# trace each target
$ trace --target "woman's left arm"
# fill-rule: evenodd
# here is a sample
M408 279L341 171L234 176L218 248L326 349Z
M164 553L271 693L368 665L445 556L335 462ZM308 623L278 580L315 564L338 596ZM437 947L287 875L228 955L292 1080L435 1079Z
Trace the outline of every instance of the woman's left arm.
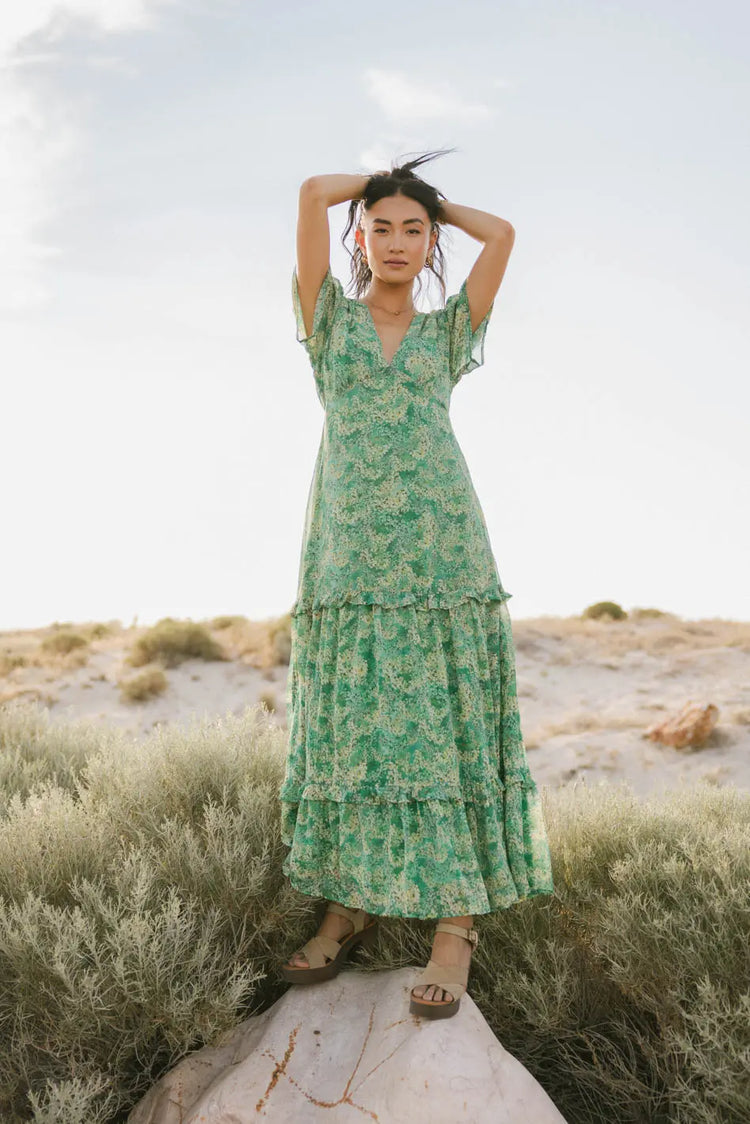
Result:
M442 211L443 221L456 226L470 236L483 243L483 247L466 280L466 292L471 314L471 327L474 332L489 311L501 284L515 239L515 230L511 224L498 216L473 208L442 200Z

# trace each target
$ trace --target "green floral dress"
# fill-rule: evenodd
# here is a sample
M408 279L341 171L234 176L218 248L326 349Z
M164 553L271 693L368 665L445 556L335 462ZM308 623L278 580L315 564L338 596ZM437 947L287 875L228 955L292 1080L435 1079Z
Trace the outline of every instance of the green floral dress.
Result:
M549 846L537 788L529 770L520 726L511 622L482 511L448 415L451 393L463 375L483 363L484 340L492 308L473 334L465 282L440 310L415 314L391 362L387 363L368 305L347 296L329 268L317 297L311 335L306 335L295 270L291 288L298 338L309 356L325 418L307 504L296 600L292 609L292 644L286 696L289 738L285 777L280 791L282 839L289 848L282 869L296 890L380 915L431 918L493 912L535 895L553 893Z

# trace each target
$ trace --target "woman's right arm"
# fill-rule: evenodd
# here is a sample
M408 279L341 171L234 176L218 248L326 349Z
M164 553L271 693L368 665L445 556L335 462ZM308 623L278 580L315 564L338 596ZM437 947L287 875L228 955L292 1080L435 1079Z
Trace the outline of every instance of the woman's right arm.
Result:
M300 187L297 228L297 280L305 328L309 335L312 331L314 310L323 279L330 267L330 232L327 212L329 207L352 199L361 195L370 176L366 175L341 173L313 176L304 181Z

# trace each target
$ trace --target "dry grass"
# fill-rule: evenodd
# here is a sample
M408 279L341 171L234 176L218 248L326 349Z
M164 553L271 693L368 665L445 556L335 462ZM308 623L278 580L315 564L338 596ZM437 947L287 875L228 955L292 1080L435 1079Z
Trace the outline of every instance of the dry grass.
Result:
M8 675L17 668L21 668L27 666L27 657L19 654L14 654L4 653L0 655L0 677L4 677Z
M258 694L258 704L262 706L271 713L275 712L277 708L277 697L275 692L269 689L262 691Z
M140 672L132 676L121 678L118 683L122 700L133 703L145 701L162 694L168 689L168 680L163 668L159 664L146 665Z
M220 615L208 622L208 626L213 630L221 631L236 625L241 625L247 622L248 618L243 615Z
M92 723L56 724L36 708L0 713L0 1109L7 1124L107 1124L127 1111L160 1074L190 1050L213 1041L251 1011L262 1012L286 990L275 966L317 928L318 902L294 891L283 876L278 794L286 756L286 738L259 707L183 730L156 730L144 744ZM749 1118L747 921L750 880L750 799L745 792L717 788L718 773L706 785L643 803L622 787L582 785L543 794L556 891L477 919L482 937L472 965L471 996L503 1045L541 1083L570 1124L712 1123ZM383 971L426 962L435 925L407 918L382 918L377 945L361 954L362 970Z
M200 659L209 661L224 660L229 658L204 625L188 620L178 620L168 617L161 620L141 634L133 643L127 662L130 666L140 667L158 661L169 667L175 667L190 659Z
M252 621L243 616L213 618L212 627L221 633L221 643L232 658L259 669L266 669L283 664L288 664L291 651L291 617L289 613L280 617L261 621Z
M0 693L0 705L11 702L22 700L26 702L36 701L46 705L51 705L58 701L58 697L54 692L48 691L43 687L38 685L22 685L6 686Z
M31 667L49 668L56 671L67 670L85 665L91 652L102 649L105 643L117 645L124 628L119 621L104 622L57 623L41 628L0 632L0 676L7 677L20 669Z
M164 670L190 659L233 661L255 667L269 679L274 679L274 669L289 662L291 638L291 617L287 614L255 623L243 615L227 615L200 622L164 618L154 626L123 626L120 621L94 622L56 622L43 628L0 631L0 704L34 702L51 707L60 701L60 691L74 684L78 691L91 687L98 681L107 680L119 686L122 701L141 702L163 693L167 686ZM279 705L276 695L270 691L262 695L268 710L275 711ZM88 682L70 675L91 664ZM128 674L134 668L144 669L143 677Z
M53 655L66 655L77 649L88 647L89 640L78 632L66 629L55 632L44 638L41 643L42 651Z
M659 617L629 617L623 620L591 619L576 616L527 618L513 623L519 652L528 650L529 646L544 640L575 642L595 650L598 657L615 659L629 652L636 651L657 655L666 651L683 652L715 648L737 648L750 653L750 621L735 621L718 618L695 621L685 621L673 615L665 614Z
M593 732L602 730L629 729L640 729L643 725L643 717L636 715L619 715L601 711L581 710L570 714L555 722L551 722L534 731L534 741L538 744L559 736Z

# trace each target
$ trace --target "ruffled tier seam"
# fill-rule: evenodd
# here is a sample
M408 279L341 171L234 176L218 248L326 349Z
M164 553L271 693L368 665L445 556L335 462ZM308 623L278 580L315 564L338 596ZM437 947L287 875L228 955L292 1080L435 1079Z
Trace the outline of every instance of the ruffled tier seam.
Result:
M423 592L413 591L394 592L386 594L375 591L354 591L310 597L300 597L295 601L291 610L291 616L321 612L326 609L340 608L346 605L370 605L385 608L413 607L417 611L424 611L439 608L453 608L469 600L473 600L481 603L504 602L514 596L500 587L495 586L490 589L480 590L451 590Z
M542 819L541 801L529 779L520 775L509 782L511 786L494 804L425 801L394 805L352 804L330 801L281 802L281 838L289 850L283 861L283 872L299 892L343 902L379 915L429 918L479 914L505 908L534 894L554 893L550 853Z
M278 798L285 803L296 804L306 800L313 800L343 803L369 803L382 804L436 801L463 804L493 804L510 789L520 792L537 791L537 784L531 774L502 780L498 777L480 784L465 782L461 785L434 784L407 789L397 786L381 786L369 789L360 785L356 788L343 784L307 782L300 786L291 784L281 788Z

